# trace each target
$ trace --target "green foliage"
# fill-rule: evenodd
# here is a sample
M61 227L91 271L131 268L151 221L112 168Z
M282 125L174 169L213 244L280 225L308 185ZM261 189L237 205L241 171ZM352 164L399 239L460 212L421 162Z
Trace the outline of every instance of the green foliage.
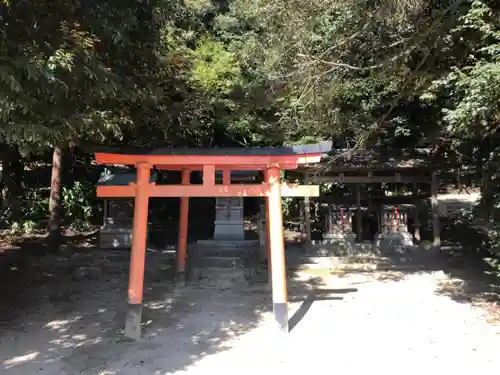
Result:
M500 95L500 21L493 16L494 10L482 1L472 1L469 11L459 18L460 22L451 32L455 38L474 38L468 43L471 52L465 61L457 61L460 65L450 65L450 72L434 82L430 87L430 92L423 95L425 99L436 100L446 98L445 106L443 110L443 119L448 126L445 130L449 133L455 132L464 135L479 135L486 138L496 132L500 121L500 105L498 99ZM436 93L441 94L440 98Z
M76 181L70 188L63 187L62 196L62 207L65 219L70 226L78 228L89 224L91 219L95 217L97 204L95 197L95 185Z
M44 144L49 146L55 142L77 141L88 136L101 140L107 137L121 137L121 128L130 124L131 118L124 109L129 102L139 100L144 94L144 90L128 91L132 83L113 52L125 52L135 41L124 45L123 41L132 34L131 24L138 24L137 14L129 18L125 5L112 8L98 2L91 2L82 7L77 1L60 2L40 1L34 6L27 2L17 1L10 4L8 11L2 11L2 22L0 66L0 95L1 121L0 134L2 141L37 146Z
M73 146L86 141L149 147L164 146L190 147L253 146L312 143L332 137L337 146L395 149L429 145L441 153L450 170L455 169L483 187L481 204L489 221L496 221L493 210L499 201L500 137L500 7L495 0L376 0L315 0L306 2L295 0L236 0L229 2L198 0L179 2L159 0L137 2L107 1L41 1L34 3L23 1L0 2L0 147L16 145L26 158L37 159L53 146ZM68 222L86 222L95 214L94 187L83 182L63 189L62 205ZM47 217L47 189L27 187L21 206L25 224L6 223L16 228L42 226ZM288 213L293 200L284 200L283 212Z
M22 223L16 222L12 222L10 228L10 230L11 234L15 234L22 233L26 235L31 235L34 231L36 228L36 223L30 220L26 220L28 221L23 221Z
M494 2L473 0L433 2L420 0L366 2L358 0L301 2L294 0L280 1L240 0L224 3L206 1L170 2L156 0L129 4L119 2L57 3L42 0L35 8L25 2L13 2L3 14L2 52L0 56L1 118L0 135L4 141L37 148L40 143L71 142L92 139L107 143L122 139L140 145L180 144L191 145L266 145L334 137L346 147L363 144L379 147L410 146L417 141L445 136L450 139L460 133L462 138L474 133L492 134L498 121L498 83L499 31Z
M190 74L190 79L196 84L209 93L217 93L220 95L229 95L238 82L240 75L240 70L235 55L227 50L222 43L211 40L202 40L192 54L192 68Z
M77 181L70 187L63 187L61 204L65 219L65 224L72 229L76 228L80 229L88 226L95 217L97 213L97 206L95 196L95 185L84 182ZM14 232L22 231L26 233L30 233L35 230L44 229L49 216L48 207L50 188L44 187L38 188L25 189L25 198L21 206L22 222L9 222L4 219L9 217L9 211L2 213L2 221L4 226L8 226Z

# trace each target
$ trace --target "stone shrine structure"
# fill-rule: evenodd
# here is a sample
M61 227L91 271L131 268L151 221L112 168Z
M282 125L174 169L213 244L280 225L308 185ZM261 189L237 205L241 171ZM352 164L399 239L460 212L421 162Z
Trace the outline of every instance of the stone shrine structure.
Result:
M354 194L346 194L335 197L326 195L314 204L325 202L356 208L353 229L357 236L357 241L396 241L401 244L410 246L413 242L413 234L416 241L420 242L420 209L422 200L430 200L431 211L430 223L432 227L433 248L440 249L440 227L437 194L438 190L438 173L442 159L434 147L410 149L382 149L378 150L362 149L333 149L316 165L302 165L296 170L287 172L287 176L292 180L301 180L307 183L335 185L352 186ZM312 240L311 213L311 200L305 196L303 231L307 244L316 245L316 241ZM406 192L401 195L388 194L395 184L404 186ZM326 239L338 237L334 228L331 234L329 228L323 237ZM398 207L397 221L394 217L394 207ZM412 206L407 211L406 205Z
M352 219L355 213L351 209L341 206L333 206L328 204L327 210L328 210L325 216L325 228L323 236L325 242L331 244L335 244L345 248L348 251L353 249L356 241L356 235L352 230Z
M123 199L119 200L104 201L104 212L103 225L100 231L100 248L130 248L131 242L133 223L133 201L128 199Z
M245 241L244 224L244 202L243 197L216 197L216 214L213 238L216 241L224 241L228 240L233 241Z
M408 229L408 217L409 213L406 207L394 206L384 206L382 213L382 223L381 221L382 232L377 237L376 244L383 250L392 247L396 247L413 246L414 244L412 235Z
M133 203L133 199L121 198L110 198L103 201L103 224L100 230L100 248L106 249L113 248L130 248L132 244L133 216L134 210ZM97 186L126 186L135 181L136 175L135 171L131 171L123 168L118 169L108 168L100 175ZM157 176L154 172L151 176L151 182L156 181Z
M245 240L244 219L244 197L215 197L215 211L214 232L212 240L201 240L197 241L197 245L227 247L240 247L257 246L259 241ZM241 184L255 181L257 177L257 173L248 171L232 171L230 183ZM216 172L216 182L222 182L222 174Z

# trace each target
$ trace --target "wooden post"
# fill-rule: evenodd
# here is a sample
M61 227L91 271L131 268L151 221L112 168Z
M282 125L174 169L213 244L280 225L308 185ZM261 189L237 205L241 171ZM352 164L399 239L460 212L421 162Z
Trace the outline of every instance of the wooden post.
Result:
M362 239L362 228L361 201L361 186L360 184L356 184L356 202L357 206L356 217L357 218L356 227L357 240L359 243Z
M279 328L283 332L288 332L287 288L283 227L280 181L280 169L276 167L268 168L266 177L269 184L268 208L269 213L268 230L269 234L272 272L272 291L274 316Z
M270 225L270 207L269 196L266 196L265 199L266 219L265 217L266 222L266 226L265 230L266 234L266 244L267 256L268 276L268 282L272 287L272 271L271 250L271 246L270 229L269 231ZM269 184L269 175L268 170L264 170L264 182Z
M183 277L185 273L186 257L187 252L188 232L189 204L189 197L181 197L180 200L179 232L178 235L177 264L177 276L179 279ZM182 185L189 185L190 181L190 170L182 170Z
M223 184L226 185L230 185L231 183L231 170L229 169L224 169L222 172Z
M215 185L215 166L213 165L204 165L203 168L203 185L208 186L206 187L211 187Z
M439 250L441 245L440 236L439 210L438 204L438 200L437 196L438 190L437 174L436 171L433 171L431 177L431 207L432 215L433 237L433 244L434 248Z
M137 177L135 186L136 190L135 195L132 240L128 296L128 310L126 318L125 336L132 339L140 339L141 333L141 325L143 294L144 273L145 263L148 216L149 188L150 178L150 165L146 163L137 164Z
M304 199L304 217L305 225L306 243L307 245L311 244L311 226L310 205L310 200L309 196L305 196ZM309 183L309 177L307 173L305 173L304 177L304 181L306 185Z
M418 197L418 192L417 185L415 182L413 185L413 190L414 202L415 206L413 218L414 220L414 238L416 242L416 243L420 243L421 239L420 232L420 200Z

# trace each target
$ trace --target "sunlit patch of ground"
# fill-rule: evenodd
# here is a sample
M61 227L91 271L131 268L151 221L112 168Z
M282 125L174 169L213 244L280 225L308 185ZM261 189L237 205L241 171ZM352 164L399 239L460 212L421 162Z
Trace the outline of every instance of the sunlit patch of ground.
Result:
M488 307L472 300L459 301L449 288L460 288L464 283L441 271L412 272L398 271L348 272L337 273L327 270L306 270L289 276L290 333L285 336L276 334L270 291L268 284L247 285L236 270L209 274L199 286L173 285L168 279L162 254L148 254L143 322L144 339L137 343L124 339L122 333L126 303L128 253L96 251L45 263L41 261L15 271L22 273L13 278L6 299L10 304L0 309L0 373L17 375L34 374L143 375L233 373L253 374L274 371L290 374L318 371L334 366L337 370L391 374L410 373L446 371L460 373L479 369L493 373L500 368L500 342L499 327L488 316Z

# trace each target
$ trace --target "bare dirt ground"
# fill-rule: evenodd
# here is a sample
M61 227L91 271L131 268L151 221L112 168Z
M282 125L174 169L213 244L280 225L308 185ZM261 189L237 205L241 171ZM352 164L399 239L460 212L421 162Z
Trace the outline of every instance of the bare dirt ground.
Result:
M297 274L289 281L291 333L287 336L276 334L271 311L271 295L265 285L245 285L238 272L225 271L224 277L209 277L200 287L175 285L168 280L170 271L160 253L148 254L144 313L144 339L137 343L124 340L122 335L128 273L128 252L86 250L68 257L50 258L23 257L1 273L0 336L0 373L7 375L50 375L67 374L106 375L223 374L227 373L254 374L277 370L281 373L296 374L315 371L342 371L355 374L364 372L392 374L429 372L466 373L479 370L497 372L500 367L500 328L496 303L476 298L479 294L467 294L464 280L452 277L434 266L427 272L387 272L330 274L326 272Z

